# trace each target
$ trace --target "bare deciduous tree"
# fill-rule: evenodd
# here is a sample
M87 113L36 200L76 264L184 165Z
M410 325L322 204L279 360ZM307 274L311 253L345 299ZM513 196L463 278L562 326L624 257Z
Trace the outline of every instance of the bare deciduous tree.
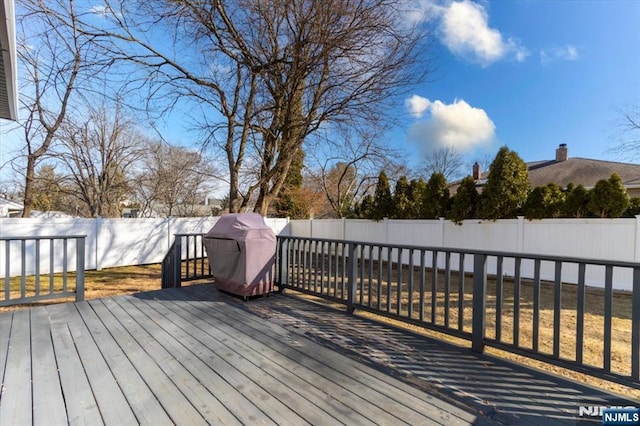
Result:
M316 217L342 217L347 214L355 202L370 190L376 183L380 171L385 170L387 174L395 178L401 168L396 160L401 157L399 153L382 143L378 138L367 133L363 134L355 132L341 131L336 140L325 141L321 146L315 146L308 169L308 173L312 186L325 197L328 207L317 213Z
M54 156L66 167L68 187L81 204L83 213L88 216L119 217L121 204L129 195L132 168L142 155L145 138L141 135L132 121L126 118L121 106L110 108L104 105L93 108L89 108L88 116L73 120L67 119L63 125L60 140Z
M231 211L237 211L247 205L252 194L257 193L254 210L264 214L281 189L292 161L306 139L322 126L368 126L383 119L385 108L398 92L429 73L426 64L417 65L418 47L423 35L416 27L409 27L398 2L390 0L212 0L152 1L110 0L103 12L109 23L94 27L91 33L102 40L102 45L111 56L142 66L141 84L145 84L152 99L166 101L163 108L154 102L152 108L170 109L182 101L195 101L202 116L199 125L207 140L223 150L229 171L229 201ZM248 176L248 163L258 164L252 179L242 194L240 176ZM171 39L171 44L156 42Z
M215 170L208 159L204 157L201 153L178 147L174 147L158 142L150 142L148 146L142 169L135 179L134 188L136 199L141 205L141 213L147 216L154 212L164 213L168 216L192 216L200 212L196 211L197 206L214 188Z
M628 105L616 109L619 118L618 127L620 134L619 136L620 140L617 146L613 148L613 151L622 157L629 160L636 161L640 159L640 105L632 106Z
M448 146L446 147L442 147L426 155L424 159L424 165L423 170L427 179L434 173L442 173L448 182L459 176L464 165L463 157L455 147Z
M82 34L78 28L79 17L76 13L74 0L22 0L18 9L17 24L19 31L17 51L23 83L20 89L20 103L27 117L20 122L24 130L26 157L23 217L29 217L34 203L34 193L35 171L39 161L48 153L70 108L71 97L76 91L82 76L95 75L96 70L89 71L96 63L90 38Z

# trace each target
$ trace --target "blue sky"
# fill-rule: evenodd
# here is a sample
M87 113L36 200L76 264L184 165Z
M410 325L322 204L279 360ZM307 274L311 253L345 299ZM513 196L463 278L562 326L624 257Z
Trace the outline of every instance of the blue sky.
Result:
M436 17L433 24L438 42L433 46L438 70L433 81L416 88L412 97L406 102L407 126L393 130L389 137L401 140L408 152L423 152L441 146L456 146L471 161L485 153L495 153L502 144L518 152L525 161L552 159L559 143L567 143L570 156L615 160L621 159L609 150L616 144L618 115L614 109L628 105L640 105L640 0L582 1L557 0L553 1L431 2Z
M486 1L401 0L411 11L409 18L429 24L436 70L429 81L414 88L409 96L400 103L402 123L386 135L386 139L407 153L411 166L418 167L422 153L441 146L455 146L470 163L495 151L504 144L518 152L525 161L552 159L559 143L567 143L570 156L616 160L622 159L609 150L616 144L618 114L614 109L626 105L640 105L640 0L575 1L571 0L528 1L522 0ZM178 125L168 124L169 138L180 144L190 139ZM3 135L0 159L7 160L8 144L14 137Z

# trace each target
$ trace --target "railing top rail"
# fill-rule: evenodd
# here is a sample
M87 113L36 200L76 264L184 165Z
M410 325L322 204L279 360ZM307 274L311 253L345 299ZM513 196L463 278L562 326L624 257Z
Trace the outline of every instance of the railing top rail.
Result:
M49 236L16 236L0 237L0 241L15 240L27 240L60 239L73 239L86 238L88 235L53 235Z
M177 237L180 236L204 236L204 233L200 232L195 232L197 233L174 233L173 235Z
M558 261L566 263L586 263L591 265L624 267L635 268L640 268L640 262L621 261L590 258L584 258L565 256L560 256L526 253L508 252L463 248L432 246L423 246L375 242L305 237L279 235L277 238L283 239L341 243L348 244L355 244L378 247L388 247L406 250L420 250L470 254L475 254L491 256L515 258L521 258L545 261Z

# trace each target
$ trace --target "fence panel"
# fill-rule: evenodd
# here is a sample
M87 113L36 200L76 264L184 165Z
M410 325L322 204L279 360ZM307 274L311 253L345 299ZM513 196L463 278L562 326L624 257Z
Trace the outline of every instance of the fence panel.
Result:
M161 262L171 244L176 233L206 233L217 220L216 216L199 218L120 219L111 219L95 218L91 219L69 218L0 218L0 237L39 236L86 235L85 246L85 268L89 270L120 266L136 265ZM18 261L20 257L14 250L9 253L10 258L6 261L5 247L0 244L0 276L17 276L23 273ZM36 255L35 246L27 245L25 255L27 260L24 273L32 276L37 271L33 260ZM282 232L288 224L288 219L275 218L266 219L266 223L277 233ZM51 266L57 272L62 270L61 259L56 258L53 264L43 264L39 266L41 272L48 272ZM42 246L39 256L47 256L49 248ZM75 271L75 262L68 265L69 271Z

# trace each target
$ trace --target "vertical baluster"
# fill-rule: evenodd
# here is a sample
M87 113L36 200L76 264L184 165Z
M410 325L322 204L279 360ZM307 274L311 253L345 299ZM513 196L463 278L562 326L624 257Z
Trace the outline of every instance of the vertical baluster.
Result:
M497 259L496 284L496 309L495 332L495 337L496 341L501 342L502 318L503 290L503 256L498 256Z
M85 237L76 238L76 302L84 300L85 267Z
M68 273L68 239L64 237L63 242L63 293L67 293L67 287L68 281L67 283Z
M419 299L420 297L419 306L419 317L420 321L424 321L425 307L425 290L426 280L425 271L426 267L425 263L426 250L421 249L420 252L420 292Z
M464 329L464 309L465 287L465 271L464 267L465 257L465 253L460 253L459 264L459 271L458 294L458 330L463 331Z
M536 353L538 352L539 342L539 327L540 305L540 286L541 288L540 275L541 261L538 259L534 259L534 271L533 294L533 312L532 335L532 350Z
M403 276L402 269L403 271L402 256L402 248L398 248L397 251L397 281L396 294L397 302L396 311L397 315L401 315L402 297L402 292Z
M360 257L359 255L360 274L358 281L359 297L359 301L360 305L364 305L364 291L365 269L365 245L359 245L359 249Z
M561 322L561 310L562 302L561 304L562 290L562 262L556 260L555 265L554 288L554 324L553 347L553 356L558 359L560 355L560 344Z
M519 347L519 333L520 311L521 275L521 263L522 259L518 257L519 258L515 258L514 273L514 298L513 321L513 343L515 347Z
M4 297L5 301L10 300L10 292L11 288L10 277L11 265L10 258L11 260L10 253L10 247L11 241L6 239L5 244L5 264L4 293Z
M373 282L372 284L373 278L373 255L374 247L373 245L369 245L369 249L368 260L369 268L368 275L369 273L368 288L368 307L372 307L372 288Z
M449 325L450 307L450 292L451 270L451 252L445 252L445 265L444 288L444 317L444 324L448 329Z
M414 273L413 268L414 270L414 249L409 249L409 263L408 268L409 272L408 279L408 303L407 314L408 318L413 318L413 296L414 288L413 290L414 280L414 276L413 278Z
M20 298L25 298L26 294L26 240L21 238L21 287L20 291L21 295Z
M377 250L378 256L378 260L377 283L377 292L376 290L377 298L377 302L376 306L378 310L381 310L382 283L383 281L382 275L383 259L383 247L379 245Z
M640 267L635 267L633 270L632 317L632 330L631 349L632 353L631 360L631 378L636 381L640 381Z
M577 316L576 321L576 361L579 365L583 365L583 352L584 330L585 297L585 277L586 263L579 263L578 268L577 301L576 312Z
M345 296L346 286L346 275L347 263L346 265L347 257L347 247L346 243L343 242L341 245L342 258L341 289L341 299L344 300L346 295Z
M433 251L432 256L432 273L431 304L431 323L435 325L437 321L437 302L438 280L438 268L437 264L438 260L438 251Z
M387 304L386 311L390 313L391 311L391 296L392 274L392 248L387 246L387 286L386 290Z
M325 241L322 241L321 244L320 251L321 255L320 274L320 293L324 295L325 263L325 259L326 255L325 250Z
M54 292L54 272L55 268L54 259L54 245L55 239L51 237L50 241L49 260L49 294L53 294Z
M314 292L317 292L318 284L318 276L319 270L318 266L319 262L319 252L318 247L320 243L319 241L315 241L314 248L314 260L315 260L313 268L314 274ZM319 294L322 294L321 290Z
M613 293L613 266L607 265L605 268L605 297L604 304L605 302L604 311L604 363L603 367L606 373L611 371L611 354L612 332L612 315Z
M189 274L190 268L190 244L191 236L187 235L185 236L186 242L185 246L186 250L186 264L185 275L184 277L187 281L190 277L190 272Z
M35 247L35 257L34 261L35 265L35 296L40 296L40 242L40 238L36 238L34 241Z

